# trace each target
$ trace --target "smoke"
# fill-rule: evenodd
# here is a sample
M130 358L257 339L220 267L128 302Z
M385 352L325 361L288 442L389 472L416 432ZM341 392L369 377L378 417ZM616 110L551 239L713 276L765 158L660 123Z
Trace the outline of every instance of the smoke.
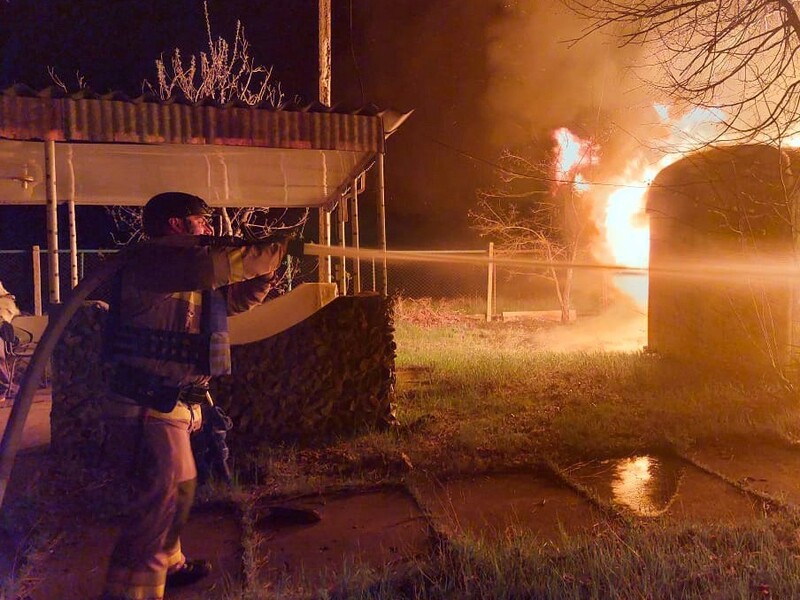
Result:
M486 105L492 125L493 141L502 146L518 147L541 140L548 132L564 126L574 129L581 137L595 139L604 149L604 156L626 154L629 149L642 146L642 140L651 137L650 129L660 121L652 105L654 100L652 90L644 82L642 72L630 70L642 50L634 47L620 48L613 36L598 34L583 37L587 23L558 3L551 0L521 0L507 6L489 27L487 44L489 77Z
M616 352L632 352L642 350L647 342L647 316L636 303L622 297L600 315L579 317L575 322L566 326L542 329L537 336L537 340L545 350L555 352L591 352L595 351Z

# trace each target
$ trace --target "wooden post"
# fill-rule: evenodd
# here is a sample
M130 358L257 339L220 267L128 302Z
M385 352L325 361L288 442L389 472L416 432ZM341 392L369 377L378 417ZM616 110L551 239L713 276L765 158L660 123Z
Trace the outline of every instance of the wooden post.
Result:
M40 246L34 245L32 248L32 259L33 285L34 291L33 295L34 305L34 316L42 316L42 292L41 269L41 259Z
M381 275L382 281L381 291L384 296L388 295L388 272L386 255L387 245L386 227L385 206L385 186L384 163L384 155L380 152L377 157L378 197L378 221L379 247L383 252Z
M53 304L60 304L60 288L58 242L57 195L55 153L55 144L54 140L47 140L45 144L46 192L47 202L47 221L49 272L49 301Z
M487 298L486 321L491 323L494 313L493 305L494 293L494 246L493 242L489 242L488 253L487 284Z
M332 80L331 65L331 0L319 0L319 102L326 106L331 106L331 84Z

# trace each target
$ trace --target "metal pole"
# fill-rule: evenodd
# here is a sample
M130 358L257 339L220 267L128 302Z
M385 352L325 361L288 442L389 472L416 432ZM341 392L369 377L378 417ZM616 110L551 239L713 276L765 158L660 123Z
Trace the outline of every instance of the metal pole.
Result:
M384 155L380 152L377 157L378 197L378 220L379 242L379 248L385 253L387 249L385 206L385 186L384 163ZM388 275L387 260L384 253L382 260L382 295L388 296Z
M58 242L57 195L55 153L55 144L54 140L47 140L45 145L46 190L47 202L47 225L49 269L49 299L51 304L60 304L60 288Z
M325 106L331 106L331 0L319 0L319 25L318 29L319 39L319 102ZM319 245L330 245L331 235L331 224L330 213L321 207L318 212L319 220ZM318 260L318 280L323 283L331 283L331 261L330 256L324 257L320 256Z
M320 245L329 246L331 237L331 224L330 213L323 208L319 208L319 233ZM318 278L321 283L331 283L331 257L329 256L318 256L319 271Z
M353 186L351 225L352 246L358 251L360 244L359 219L358 212L358 178L355 179ZM360 258L356 257L354 260L353 272L354 276L354 293L361 293L361 271Z
M337 217L339 245L342 249L346 248L346 231L347 209L347 198L342 198L338 206ZM338 282L340 295L347 295L347 276L346 259L343 253L339 260L339 280Z
M69 239L70 272L71 288L75 288L79 280L77 249L77 239L76 218L75 203L74 198L68 198L68 205Z
M494 314L493 305L493 301L494 265L493 261L494 255L494 246L493 242L489 242L488 255L489 260L487 270L487 298L486 321L491 322Z
M32 258L33 280L34 293L33 297L34 303L34 316L42 316L42 291L40 246L34 245L32 248Z

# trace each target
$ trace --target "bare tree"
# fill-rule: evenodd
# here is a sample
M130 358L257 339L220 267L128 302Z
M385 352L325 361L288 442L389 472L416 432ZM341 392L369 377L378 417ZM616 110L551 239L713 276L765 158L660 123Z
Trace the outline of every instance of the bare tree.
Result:
M158 95L163 100L177 97L193 102L211 99L221 104L237 100L252 106L266 102L275 107L281 106L284 96L280 84L272 82L272 68L259 65L251 55L251 48L241 22L237 21L233 44L220 36L215 39L213 35L207 0L203 3L209 51L200 53L199 59L192 54L185 64L180 49L176 48L168 62L162 58L156 59L157 85L145 80L143 87ZM242 236L252 239L262 239L281 232L302 230L309 215L309 209L276 209L253 207L231 209L223 207L218 211L222 221L219 228L223 234ZM114 239L119 246L142 239L141 207L111 206L108 211L117 228ZM286 277L283 273L279 288L285 288Z
M220 36L214 39L207 2L203 3L208 46L208 52L201 52L199 58L192 54L185 64L180 49L176 48L168 62L162 58L156 59L157 86L145 80L143 86L165 100L176 97L196 103L209 98L223 104L237 99L251 106L267 102L276 108L284 100L280 85L271 81L272 69L256 63L250 52L251 48L241 22L237 21L233 44ZM242 208L230 210L222 207L220 214L222 219L221 230L228 235L246 234L266 236L277 231L302 227L307 219L308 211L282 211L273 212L263 208ZM119 244L126 244L141 238L141 209L126 207L110 207L109 212L118 229L115 241Z
M796 59L800 46L800 21L795 0L561 0L565 5L589 21L582 38L600 30L619 35L620 45L640 45L646 48L660 75L646 78L657 88L675 101L724 113L724 126L720 134L723 139L740 141L751 140L773 141L800 131L800 81Z
M497 162L500 185L478 191L478 206L470 214L473 228L482 236L496 242L499 253L528 254L535 260L546 261L553 264L536 274L552 282L561 310L561 323L570 322L570 310L573 269L557 267L558 262L573 263L582 249L587 221L585 217L587 210L579 184L568 180L554 181L552 174L556 170L553 161L536 161L505 150Z
M213 38L207 2L203 2L209 51L200 53L199 62L195 55L191 55L186 66L178 48L174 50L169 63L162 58L156 60L157 77L158 85L156 89L148 80L143 85L158 94L163 99L180 96L195 103L208 98L224 104L235 99L252 106L267 101L273 106L279 106L283 99L280 83L272 83L272 67L259 66L250 54L250 45L246 37L241 22L237 20L233 46L223 37Z

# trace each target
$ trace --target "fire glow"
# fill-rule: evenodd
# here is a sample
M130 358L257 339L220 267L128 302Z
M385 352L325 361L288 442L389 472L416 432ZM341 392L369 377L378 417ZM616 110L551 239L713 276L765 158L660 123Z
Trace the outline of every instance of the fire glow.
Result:
M591 248L595 258L601 261L612 261L621 267L632 268L647 268L649 264L649 225L646 213L646 195L648 187L660 170L700 147L709 140L716 139L717 127L724 116L717 112L701 109L695 109L672 119L669 106L657 104L653 107L664 130L664 137L656 143L658 148L642 148L640 154L632 157L619 176L613 177L602 186L594 185L586 170L601 163L602 158L599 146L574 134L566 128L557 129L553 135L556 145L556 179L562 184L567 183L574 186L575 191L586 194L593 206L594 221L600 233L600 240Z
M601 260L607 260L610 256L616 264L625 267L646 267L648 263L649 245L649 229L644 211L646 184L631 178L632 184L627 180L605 197L598 195L600 191L587 180L583 170L599 163L600 157L599 148L588 140L584 140L565 128L561 128L554 133L557 153L556 164L556 177L560 183L567 183L574 186L575 191L590 195L592 202L603 207L596 211L596 224L601 232L602 242L594 250L595 257Z

